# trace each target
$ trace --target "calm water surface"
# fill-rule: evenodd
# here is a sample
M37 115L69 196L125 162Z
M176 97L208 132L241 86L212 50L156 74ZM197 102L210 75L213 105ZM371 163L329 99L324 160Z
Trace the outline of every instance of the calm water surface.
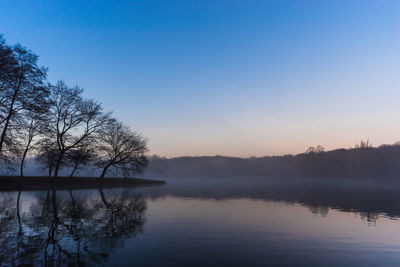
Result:
M30 263L37 265L101 265L174 266L178 265L195 266L219 266L223 265L242 266L288 265L307 266L317 265L324 266L400 266L400 186L375 183L335 182L304 182L256 181L250 184L246 181L187 181L171 180L166 186L124 189L101 189L68 191L0 192L0 259L1 265L8 266Z

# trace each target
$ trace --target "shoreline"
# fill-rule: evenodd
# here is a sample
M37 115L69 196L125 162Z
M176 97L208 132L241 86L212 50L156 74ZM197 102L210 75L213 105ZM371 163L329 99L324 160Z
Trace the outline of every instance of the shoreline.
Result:
M101 179L94 177L57 177L54 181L52 177L44 176L26 176L22 177L18 176L0 176L0 191L30 191L53 190L72 190L83 189L106 188L131 187L144 186L149 186L162 185L166 183L166 181L137 178L131 178L109 177Z

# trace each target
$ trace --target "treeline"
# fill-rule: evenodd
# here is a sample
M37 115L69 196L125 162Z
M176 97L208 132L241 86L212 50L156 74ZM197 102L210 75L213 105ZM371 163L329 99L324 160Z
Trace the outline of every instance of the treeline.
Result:
M70 176L74 176L79 168L84 166L101 170L101 178L111 171L117 175L128 176L141 171L147 164L147 140L114 117L111 112L105 112L101 104L93 99L86 99L82 96L83 90L77 86L71 87L62 81L52 84L47 81L47 68L38 65L38 56L31 51L20 45L9 45L0 34L0 158L2 169L17 170L23 177L24 163L28 156L33 156L40 166L48 170L48 175L54 177L59 175L60 169L67 167L71 170Z
M186 178L195 176L199 177L204 176L232 177L236 176L293 177L340 178L375 179L393 179L400 178L400 145L384 145L377 147L372 147L368 142L364 142L351 149L339 149L325 152L322 147L313 148L309 148L306 153L294 155L276 156L266 157L238 158L218 156L212 157L184 157L168 159L154 156L150 159L150 163L146 172L154 176L158 176L162 175Z

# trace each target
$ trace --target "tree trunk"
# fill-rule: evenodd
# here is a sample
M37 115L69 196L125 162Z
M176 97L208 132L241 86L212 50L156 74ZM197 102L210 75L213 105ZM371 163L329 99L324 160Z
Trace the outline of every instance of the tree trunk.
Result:
M1 152L3 148L3 144L6 136L6 132L8 128L9 122L11 116L9 116L8 118L7 116L6 122L1 135L0 144L0 152Z
M19 92L20 83L20 81L18 86L14 92L13 96L8 112L1 136L0 141L0 152L2 152L4 140L5 140L7 130L8 130L9 123L13 114L14 105L16 100L16 98Z
M58 173L62 160L64 153L64 151L61 151L56 164L54 174L54 178L58 177Z
M47 195L46 200L44 206L43 204L42 216L44 216L44 214L47 208L48 208L49 202L49 196L50 198L49 193L49 191L47 191Z
M78 166L77 164L76 164L73 169L71 174L70 177L73 177L76 170Z
M71 190L69 190L69 193L73 207L77 206L75 204L75 199L74 198Z
M20 172L20 176L22 177L24 176L23 172L24 166L24 161L26 157L28 151L32 140L33 139L29 138L27 145L24 151L23 156L21 160Z
M18 228L17 243L17 251L19 251L21 246L20 246L22 242L21 241L23 238L23 229L21 221L20 208L20 202L21 190L19 190L17 200L17 210Z
M54 218L50 228L48 232L48 235L45 248L44 249L44 254L45 266L49 265L48 264L48 259L52 263L54 263L54 246L53 249L53 253L49 258L48 253L48 248L50 245L57 246L57 241L55 238L55 234L56 234L59 222L56 203L56 192L57 191L53 190L53 201L52 199L53 205L53 216Z
M100 179L103 179L108 169L111 165L110 166L109 164L105 166L100 177Z
M19 227L20 228L21 228L21 224L20 209L20 202L21 190L18 191L17 202L17 216Z
M57 206L56 201L56 190L53 190L52 193L52 197L53 211L53 215L55 220L59 219L58 218Z
M107 208L109 207L109 204L106 199L103 191L102 188L100 188L98 189L101 197L102 201Z

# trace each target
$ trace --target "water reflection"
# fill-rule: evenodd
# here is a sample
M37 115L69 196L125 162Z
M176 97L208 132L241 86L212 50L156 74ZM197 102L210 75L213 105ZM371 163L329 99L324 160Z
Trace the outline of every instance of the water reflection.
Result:
M0 201L0 228L2 234L0 238L1 246L0 262L4 265L20 265L27 264L51 266L68 265L84 265L88 263L103 263L107 261L109 255L115 248L123 245L124 240L141 232L145 221L144 216L146 209L146 203L144 198L127 189L109 190L99 189L95 191L61 191L1 193Z
M166 185L154 187L140 187L125 189L102 189L63 191L0 192L0 265L10 266L29 264L44 266L103 264L121 266L178 266L294 266L326 266L327 261L331 266L400 265L400 220L400 184L357 183L350 181L337 182L309 180L235 180L224 181L184 180L169 181Z
M137 190L145 192L147 196L154 198L169 196L206 199L222 200L242 198L267 201L282 202L293 204L299 204L308 208L309 211L316 215L324 217L328 215L331 209L358 214L361 219L373 224L382 215L395 219L400 218L400 183L391 181L363 181L340 179L331 180L327 179L268 179L260 178L224 179L204 180L200 179L196 180L173 179L169 180L165 186L157 187L148 190L144 188Z

